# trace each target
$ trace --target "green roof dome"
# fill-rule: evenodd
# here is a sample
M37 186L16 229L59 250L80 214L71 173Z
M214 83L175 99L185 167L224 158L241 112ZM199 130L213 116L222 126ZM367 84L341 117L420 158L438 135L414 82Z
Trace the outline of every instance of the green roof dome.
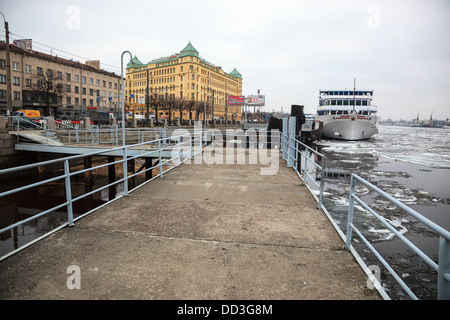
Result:
M138 56L134 56L131 61L127 64L127 68L138 68L144 66L144 64L136 57Z
M241 78L242 80L242 75L238 72L236 68L233 68L235 69L228 74L234 77Z
M192 56L199 57L199 53L193 46L190 41L189 41L188 45L183 49L180 52L180 53L179 57L188 56Z

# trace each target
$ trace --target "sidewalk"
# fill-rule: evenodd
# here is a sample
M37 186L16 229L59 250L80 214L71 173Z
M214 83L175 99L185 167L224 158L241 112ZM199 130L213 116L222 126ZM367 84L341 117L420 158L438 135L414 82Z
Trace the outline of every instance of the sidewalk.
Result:
M342 249L344 244L325 215L317 208L317 204L291 168L285 168L285 162L280 160L278 175L261 176L258 165L206 165L184 164L139 189L78 221L74 227L66 228L39 242L0 263L0 299L272 299L281 300L316 299L380 299L377 291L366 288L366 276L350 253ZM81 288L69 290L67 286L67 268L72 265L79 266Z

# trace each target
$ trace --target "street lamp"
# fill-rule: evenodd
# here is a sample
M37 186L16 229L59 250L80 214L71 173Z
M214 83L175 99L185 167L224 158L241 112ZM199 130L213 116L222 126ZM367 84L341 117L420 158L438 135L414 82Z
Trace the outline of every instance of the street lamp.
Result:
M4 19L4 23L6 35L6 60L7 78L7 82L6 80L7 86L7 115L13 114L12 113L12 109L11 82L11 78L10 57L9 36L9 30L8 23L3 13L0 10L0 13Z
M121 80L122 84L121 93L121 101L122 107L121 105L122 111L122 130L123 146L125 146L125 114L124 95L124 89L123 70L123 56L126 52L127 53L130 55L130 59L132 62L132 54L128 51L124 51L121 56Z

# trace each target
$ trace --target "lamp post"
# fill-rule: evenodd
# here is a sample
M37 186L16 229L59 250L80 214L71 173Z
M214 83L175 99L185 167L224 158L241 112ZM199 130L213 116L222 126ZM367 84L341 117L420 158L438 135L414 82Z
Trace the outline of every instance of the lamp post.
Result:
M8 22L7 22L5 17L1 11L0 12L4 20L4 23L6 35L6 60L7 78L7 82L6 80L7 86L7 115L12 115L12 111L11 80L11 76L10 57L9 36L9 31Z
M122 121L122 130L123 146L125 146L125 114L124 95L124 89L123 70L123 56L126 52L127 53L130 55L130 60L132 60L132 54L128 51L124 51L121 56L121 80L122 84L121 93L121 97Z

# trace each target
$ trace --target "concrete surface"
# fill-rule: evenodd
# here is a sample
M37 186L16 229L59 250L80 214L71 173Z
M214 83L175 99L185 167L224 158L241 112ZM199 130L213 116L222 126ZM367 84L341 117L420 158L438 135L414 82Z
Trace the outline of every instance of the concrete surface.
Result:
M0 299L264 299L287 300L310 299L380 299L376 290L369 290L366 285L367 278L351 254L343 249L344 244L311 195L291 168L287 168L281 158L278 175L260 176L259 165L208 165L184 164L165 174L163 179L157 179L105 207L78 221L74 227L66 228L24 250L0 263ZM67 280L73 275L66 270L73 265L78 266L80 273L80 289L68 289Z

